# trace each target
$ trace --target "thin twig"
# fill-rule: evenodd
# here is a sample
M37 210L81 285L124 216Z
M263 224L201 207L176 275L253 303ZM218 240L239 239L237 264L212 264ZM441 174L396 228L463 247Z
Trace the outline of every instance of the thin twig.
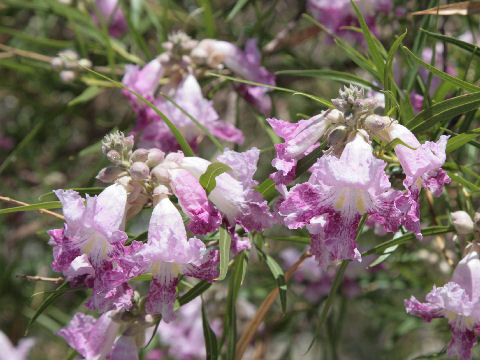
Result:
M22 206L29 206L32 204L30 204L13 199L8 197L0 196L0 201L3 201L15 204ZM37 209L36 211L56 217L63 220L65 219L63 215L55 213L55 212L44 209Z
M265 299L259 308L255 316L251 319L236 345L236 352L235 359L240 360L251 341L256 332L279 293L278 287L275 287ZM292 275L297 270L304 260L312 256L310 252L308 251L301 256L293 266L289 268L285 275L285 281L288 282Z
M20 275L16 275L16 278L20 278L25 279L31 281L40 281L55 282L56 284L60 284L64 282L64 278L62 277L53 278L40 276L33 276L22 274Z

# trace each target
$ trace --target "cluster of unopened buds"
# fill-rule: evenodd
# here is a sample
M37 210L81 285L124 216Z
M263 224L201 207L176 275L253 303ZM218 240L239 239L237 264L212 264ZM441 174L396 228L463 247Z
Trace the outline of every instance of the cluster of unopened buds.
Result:
M80 58L76 52L72 50L66 50L61 52L55 57L51 59L51 64L54 69L60 70L60 77L62 81L67 82L71 82L75 80L76 74L79 71L84 67L91 68L92 64L90 60L84 58Z

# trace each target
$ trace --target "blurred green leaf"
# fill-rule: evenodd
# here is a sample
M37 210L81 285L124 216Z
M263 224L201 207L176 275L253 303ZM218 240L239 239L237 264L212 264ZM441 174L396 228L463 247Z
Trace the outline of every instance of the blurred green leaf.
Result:
M218 358L217 343L217 339L215 334L212 330L208 322L203 302L202 300L202 305L201 309L202 313L202 323L206 349L206 360L215 360Z
M287 300L286 291L287 293L287 286L284 273L279 264L269 255L265 253L265 261L277 283L279 290L279 294L281 302L282 311L285 315L286 310Z
M49 202L45 202L29 205L14 207L12 207L4 209L0 209L0 214L29 211L48 209L55 209L62 208L62 205L60 201L53 201Z
M184 305L193 300L204 292L209 289L212 284L212 283L208 282L204 280L202 280L199 282L191 289L186 293L178 298L179 305Z
M429 36L433 37L434 38L445 42L450 43L475 55L480 57L480 50L478 46L477 45L466 42L454 37L448 36L442 34L431 32L427 30L420 28L420 30Z
M242 9L249 1L250 0L238 0L228 15L225 21L228 22L230 22Z
M480 128L478 128L470 131L450 138L447 143L446 152L449 153L459 148L473 140L479 136L480 136Z
M452 180L460 184L466 188L473 192L480 192L480 187L462 177L462 176L452 173L454 172L448 171L447 172L447 173Z
M221 227L219 229L220 238L219 236L220 263L219 267L220 273L217 281L223 280L226 276L228 270L231 238L228 232L225 228Z
M68 103L68 106L72 106L90 101L92 99L102 92L102 89L99 88L95 86L91 86L91 87L86 88L82 93L73 99Z
M223 173L234 170L231 167L221 162L212 162L207 168L205 172L199 177L199 182L205 190L208 196L215 188L216 186L216 177Z

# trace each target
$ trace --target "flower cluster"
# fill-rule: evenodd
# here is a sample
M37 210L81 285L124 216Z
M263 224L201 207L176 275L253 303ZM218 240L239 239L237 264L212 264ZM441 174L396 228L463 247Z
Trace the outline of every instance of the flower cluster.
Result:
M52 67L60 71L60 77L62 81L66 82L70 82L74 80L76 76L77 71L81 70L81 67L91 67L92 65L91 61L82 57L80 60L78 55L75 51L71 50L65 50L61 52L56 57L52 58L51 63Z
M182 133L194 149L205 133L191 120L190 116L194 118L213 135L224 140L240 144L244 141L243 133L231 124L220 119L211 102L204 97L197 79L205 70L226 67L234 73L246 79L275 86L274 75L260 65L260 56L255 39L248 40L245 52L229 42L207 39L197 42L181 32L169 35L169 41L163 44L164 52L141 69L136 65L127 65L122 82L127 87L153 103ZM125 94L130 101L137 115L137 123L134 133L140 133L140 145L147 148L155 147L167 152L179 150L179 146L165 123L157 113L139 101L134 95L125 90ZM268 88L243 84L236 87L245 99L267 114L271 107L271 101L266 93ZM168 77L167 82L160 87L156 96L160 80Z
M98 350L96 345L92 345L93 337L89 327L102 329L107 325L98 325L106 320L112 328L112 334L118 331L124 311L139 312L139 304L128 281L142 274L152 274L150 290L144 301L144 309L147 314L160 314L165 322L175 319L174 306L180 274L212 282L218 277L219 251L208 247L197 237L188 238L180 209L189 218L188 229L196 235L203 235L218 230L223 221L232 235L232 251L238 251L247 247L235 232L235 225L240 225L247 231L259 231L271 225L274 219L266 202L258 191L251 189L258 183L252 179L260 151L254 148L241 154L227 149L218 159L231 167L234 173L224 173L216 177L217 186L208 196L198 180L210 165L209 161L196 157L186 157L180 152L165 154L157 149L138 149L133 152L133 136L125 137L120 131L106 136L102 144L102 149L113 166L102 169L97 178L112 183L97 196L83 198L74 190L55 190L56 194L62 204L66 223L63 228L49 231L54 255L53 269L64 274L67 280L74 286L86 286L92 289L92 296L86 305L92 310L96 309L104 315L95 323L92 318L82 314L77 315L70 327L80 328L86 339L78 340L66 330L61 333L74 348L88 358L90 352L110 351L111 347L105 345L107 341L100 341L103 350ZM153 209L149 223L147 241L130 241L125 231L125 222L150 203ZM127 336L121 343L134 341ZM149 322L143 318L134 321Z
M401 224L421 240L419 200L421 187L427 187L436 197L442 193L443 185L451 180L441 168L445 160L445 149L448 136L443 136L436 142L420 143L413 133L393 119L372 113L376 106L375 99L364 98L363 91L351 86L340 92L340 98L332 99L335 109L327 110L307 120L302 120L295 124L275 119L268 119L273 129L286 142L276 145L277 156L272 163L278 171L271 176L284 198L279 207L279 214L284 217L285 224L291 229L306 226L312 237L311 250L323 268L334 260L349 259L362 260L355 241L357 226L362 215L367 214L387 231L395 233ZM403 182L406 192L393 189L385 171L387 163L375 155L371 142L374 135L388 144L399 138L402 142L394 147L396 158L394 162L401 165L406 176ZM310 169L311 175L308 181L294 186L288 192L286 185L293 181L297 162L321 144L317 141L322 137L326 138L329 147Z

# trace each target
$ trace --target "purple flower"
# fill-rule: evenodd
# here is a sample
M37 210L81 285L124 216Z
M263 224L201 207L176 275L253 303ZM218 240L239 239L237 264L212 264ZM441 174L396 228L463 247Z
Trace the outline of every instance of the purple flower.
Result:
M360 27L358 20L354 10L349 0L339 0L335 1L321 0L308 0L307 4L307 8L311 13L321 24L325 26L336 35L342 36L347 35L355 41L364 41L363 35L359 33L343 29L343 27L350 26ZM375 20L375 16L379 13L387 14L391 11L392 5L391 0L356 0L355 2L361 11L370 30L377 35Z
M248 231L259 231L272 225L274 218L267 203L259 192L252 188L258 184L253 178L257 165L259 155L259 151L256 147L245 152L241 153L226 149L223 154L217 157L217 160L229 165L233 170L233 174L227 173L223 173L216 177L216 187L211 192L208 197L227 220L228 224L232 227L236 224L240 225ZM205 172L210 164L209 161L196 157L185 157L181 163L181 167L188 171L197 179Z
M203 332L201 309L201 299L198 297L181 307L177 312L178 315L176 320L169 323L161 322L158 328L158 333L162 343L169 347L168 354L178 360L204 359L206 356L205 342ZM221 319L215 319L209 323L214 332L219 335L221 331Z
M367 213L383 226L388 231L395 232L400 224L401 215L399 210L395 207L395 201L402 193L391 189L390 184L384 171L385 162L374 157L371 146L365 139L361 132L357 132L352 140L346 144L339 158L334 155L323 155L310 170L312 174L308 182L293 187L280 207L279 212L285 219L285 224L291 229L307 226L312 238L311 249L320 265L324 268L332 261L346 259L353 259L361 261L361 256L356 247L355 237L358 223L362 215Z
M62 203L66 223L63 229L50 230L50 244L54 245L54 260L52 267L54 271L63 272L67 278L74 285L85 285L93 289L92 296L87 305L92 309L97 309L102 312L112 309L126 309L130 307L133 290L125 283L128 279L127 275L129 271L118 264L124 253L123 243L128 239L126 233L122 230L124 226L127 197L127 192L123 186L115 184L108 187L95 197L87 197L85 205L83 200L78 193L72 190L58 190L54 192Z
M213 102L204 98L199 84L194 76L189 75L176 86L167 85L161 90L172 98L175 103L187 112L215 136L222 139L240 144L244 142L243 133L231 124L220 120L218 115L213 106ZM166 152L175 151L181 149L167 126L159 116L151 109L148 107L139 119L137 123L136 131L142 131L140 142L141 146L148 148L152 147L156 147ZM154 105L179 129L190 144L195 148L204 133L191 119L172 103L160 95L154 101Z
M246 44L244 52L231 43L212 39L206 39L201 41L198 45L192 52L193 57L202 60L212 67L217 67L222 63L236 74L246 80L275 86L275 77L273 73L267 71L264 67L260 65L261 59L261 55L257 45L257 39L249 39ZM271 89L263 87L245 84L241 84L236 87L243 97L254 106L266 114L270 113L271 109L271 100L267 94Z
M141 69L138 65L126 65L124 77L122 79L122 83L131 90L133 90L149 100L153 99L153 96L163 75L164 70L158 58L151 61ZM137 97L124 89L123 92L134 104L137 100Z
M416 234L417 238L421 239L420 226L420 219L419 196L421 187L426 187L436 196L440 196L443 191L443 185L451 181L447 174L441 167L447 158L445 152L448 136L442 135L437 142L432 142L428 141L423 144L421 144L412 132L402 125L394 121L391 125L376 133L383 141L390 142L397 138L399 138L413 150L401 144L395 146L394 149L400 163L406 175L404 185L407 190L405 195L398 199L397 206L404 213L405 219L405 225L408 231L412 231Z
M121 321L114 321L115 311L108 311L102 315L98 320L93 317L82 313L76 313L67 327L58 331L57 334L64 338L67 343L87 360L103 359L107 357L111 351L121 326Z
M276 184L283 185L288 184L294 180L295 176L295 171L298 160L307 155L320 145L318 141L324 134L329 125L341 120L343 116L337 109L325 111L307 120L301 120L296 123L291 123L281 120L271 118L267 120L276 134L284 139L284 143L274 145L278 155L273 159L272 164L278 171L270 176Z
M471 349L477 343L477 339L475 331L479 332L480 324L480 262L478 253L473 250L459 262L452 276L452 280L443 286L438 288L434 286L432 291L426 295L426 302L422 303L412 296L409 300L405 300L406 312L421 317L423 321L429 322L435 318L447 318L452 332L452 339L447 350L448 357L457 357L462 360L466 360L471 359Z
M35 343L34 339L29 338L21 339L16 347L12 344L7 336L0 330L0 348L1 350L0 359L9 360L27 360L28 353Z
M118 37L127 31L127 23L124 15L118 0L95 0L95 4L101 16L103 21L108 28L110 35L114 37ZM100 26L100 22L97 16L96 12L93 13L93 18L96 24Z
M188 240L182 218L178 210L167 197L162 197L155 206L151 217L148 232L148 243L139 245L139 250L131 255L133 260L140 264L142 273L151 272L153 277L146 303L146 312L154 314L161 314L164 321L169 322L175 318L174 311L174 302L177 296L176 289L178 282L178 273L212 282L219 274L217 267L218 261L218 251L208 251L202 241L194 237Z

